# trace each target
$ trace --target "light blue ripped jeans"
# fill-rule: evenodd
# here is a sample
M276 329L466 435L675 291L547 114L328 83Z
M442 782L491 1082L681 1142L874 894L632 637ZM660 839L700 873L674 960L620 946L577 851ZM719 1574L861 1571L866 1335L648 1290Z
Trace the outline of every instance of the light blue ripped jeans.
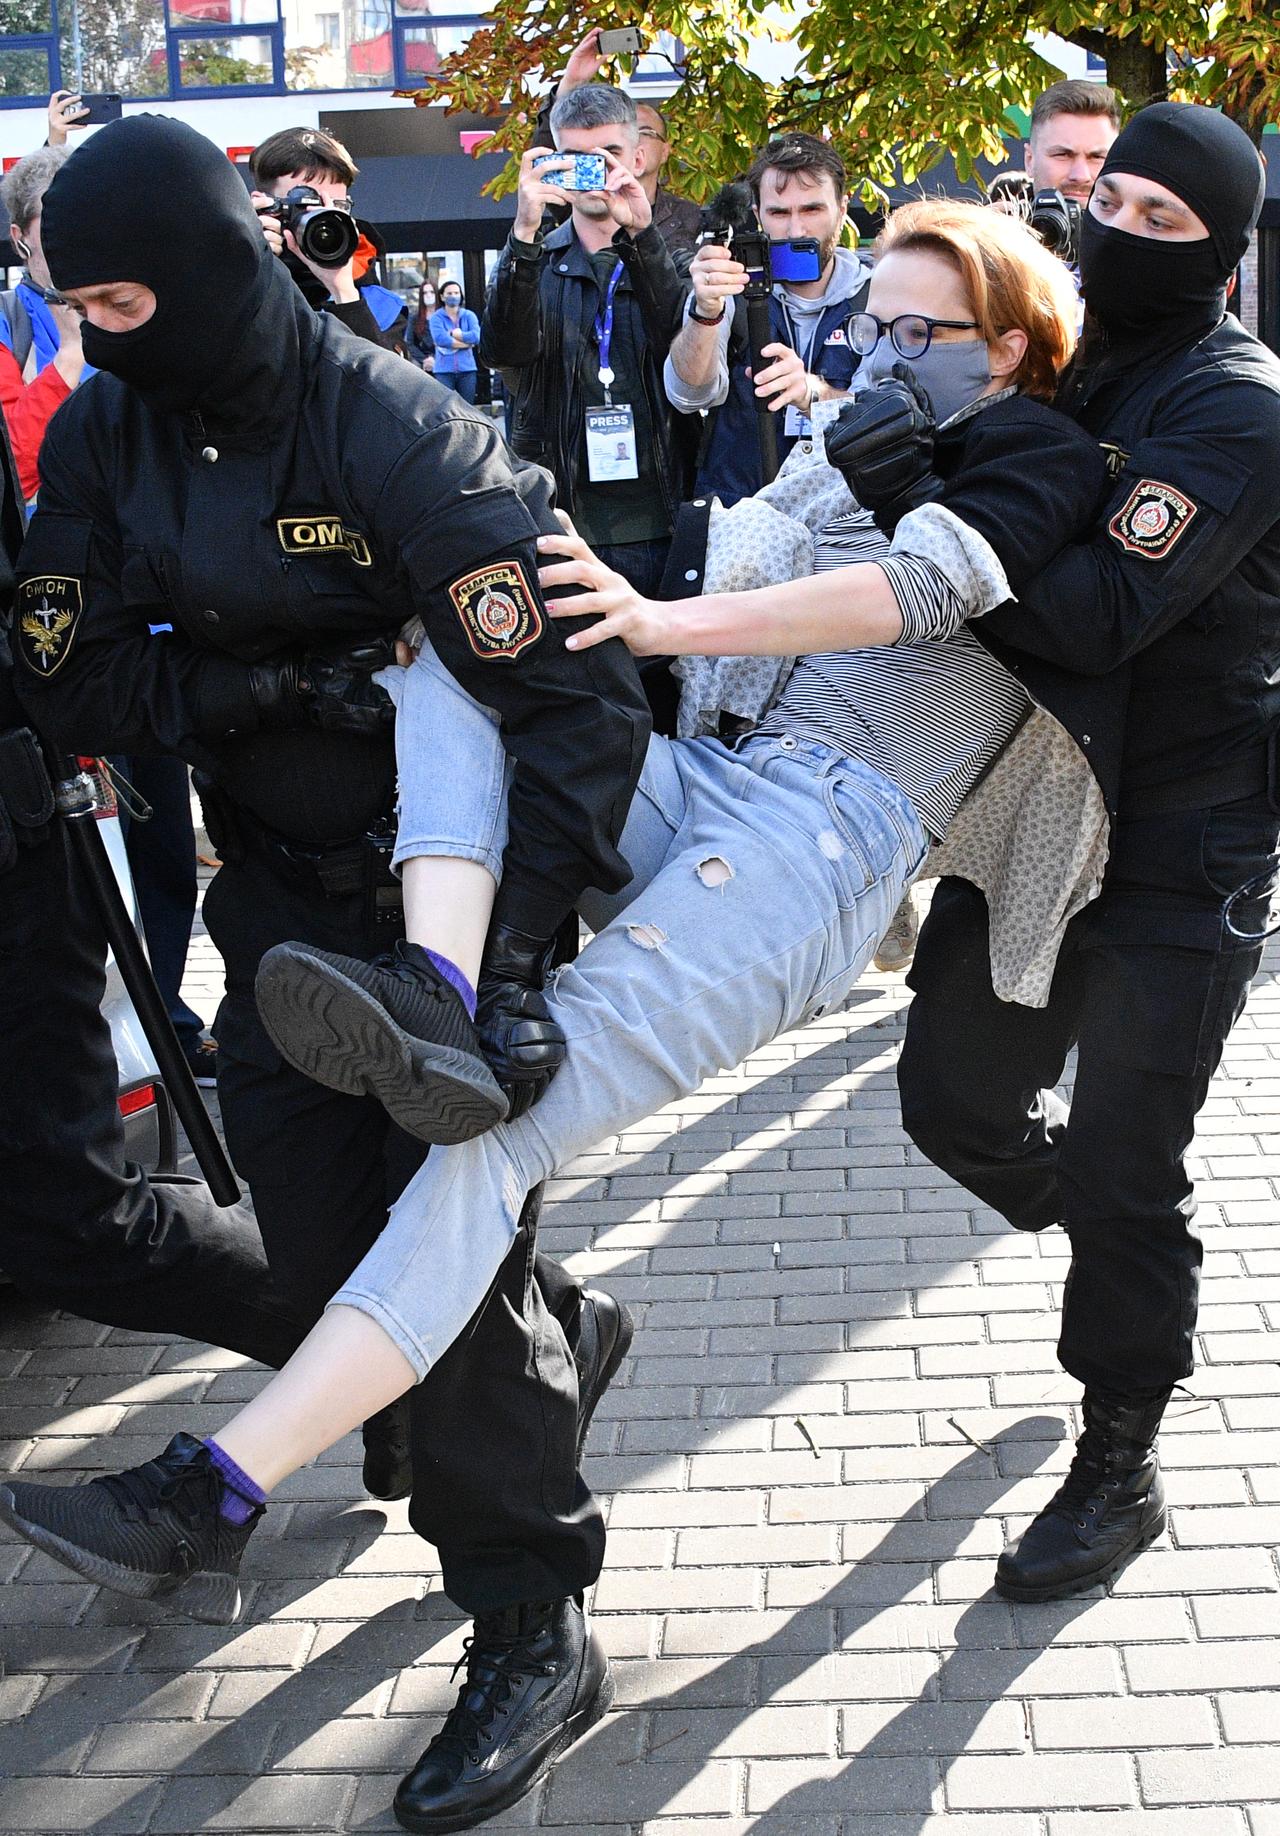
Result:
M619 895L585 895L579 906L596 933L574 964L560 970L547 997L568 1041L567 1060L544 1096L527 1114L459 1146L435 1147L393 1208L382 1234L332 1302L362 1310L381 1324L421 1378L471 1319L510 1247L526 1193L578 1155L740 1063L775 1036L846 1002L927 851L916 811L897 786L871 768L804 738L751 738L732 752L717 740L652 740L620 846L635 876ZM398 689L401 835L424 841L457 834L459 797L480 785L505 787L506 764L496 723L458 690L434 657L424 652ZM478 824L484 851L505 843L505 794ZM449 733L448 770L438 735Z

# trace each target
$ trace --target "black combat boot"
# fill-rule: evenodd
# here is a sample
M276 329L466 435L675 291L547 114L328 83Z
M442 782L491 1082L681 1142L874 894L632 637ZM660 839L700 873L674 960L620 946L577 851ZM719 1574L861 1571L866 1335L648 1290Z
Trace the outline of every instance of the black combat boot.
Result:
M572 1349L578 1376L578 1423L577 1456L580 1463L594 1411L629 1350L634 1334L634 1322L626 1306L604 1290L588 1287L581 1292L577 1342Z
M376 1500L388 1502L408 1497L412 1489L412 1466L410 1436L410 1397L405 1395L367 1419L361 1428L364 1450L362 1479L366 1492Z
M490 1069L461 997L418 946L400 940L392 953L371 963L289 941L265 952L255 978L255 998L265 1028L284 1058L304 1075L345 1094L374 1096L404 1131L428 1143L457 1144L480 1134L506 1117L509 1105Z
M551 1764L607 1712L614 1697L614 1684L606 1654L586 1622L580 1600L573 1598L478 1616L466 1645L466 1679L443 1727L398 1787L392 1809L402 1828L432 1834L469 1829L517 1802L544 1776Z
M236 1525L220 1513L223 1486L205 1444L180 1432L160 1455L138 1467L83 1484L54 1486L10 1480L0 1487L0 1518L33 1544L87 1580L137 1598L160 1600L201 1621L232 1624L240 1611L239 1569L245 1545L264 1509L256 1506L246 1523Z
M1127 1394L1088 1387L1082 1400L1085 1424L1065 1483L1020 1539L998 1559L995 1587L999 1595L1016 1601L1037 1602L1066 1597L1109 1581L1130 1557L1150 1545L1165 1530L1167 1515L1163 1486L1156 1456L1155 1437L1171 1390Z

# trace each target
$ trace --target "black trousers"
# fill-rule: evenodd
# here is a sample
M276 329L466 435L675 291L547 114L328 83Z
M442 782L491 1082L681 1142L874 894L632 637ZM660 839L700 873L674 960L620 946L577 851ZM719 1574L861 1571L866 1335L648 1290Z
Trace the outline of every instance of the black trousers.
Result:
M536 1203L471 1326L411 1395L415 1484L409 1520L440 1551L446 1591L470 1614L572 1594L595 1581L603 1559L604 1529L599 1508L576 1472L577 1383L570 1345L576 1340L579 1289L558 1265L535 1253ZM319 1313L384 1227L389 1207L418 1168L426 1149L394 1127L375 1099L346 1097L311 1082L283 1062L260 1025L252 995L253 977L264 949L290 938L366 959L389 947L398 925L381 934L365 893L324 897L309 872L298 876L280 856L218 838L224 863L205 896L204 918L226 964L227 992L214 1028L220 1047L219 1090L228 1149L250 1187L273 1276L292 1302L312 1317Z
M168 1331L216 1343L273 1366L285 1362L306 1329L306 1322L274 1292L256 1224L246 1206L218 1210L202 1185L154 1183L126 1159L118 1106L118 1071L108 1027L101 1015L106 947L87 897L73 881L62 828L54 825L38 836L24 835L13 866L0 875L0 1265L31 1298L109 1325L145 1331Z
M1046 1008L1034 1009L998 1000L991 989L986 899L964 881L942 880L920 937L909 981L915 992L898 1072L904 1124L928 1158L1020 1229L1037 1230L1060 1221L1071 1239L1072 1258L1058 1350L1064 1368L1084 1383L1125 1390L1171 1385L1191 1373L1202 1248L1191 1224L1197 1207L1184 1161L1207 1089L1261 958L1261 944L1235 940L1224 925L1223 899L1255 875L1276 871L1277 816L1263 799L1119 823L1103 895L1069 925ZM1264 895L1234 905L1231 918L1239 930L1262 931L1268 899ZM1073 1045L1079 1054L1071 1110L1053 1093Z

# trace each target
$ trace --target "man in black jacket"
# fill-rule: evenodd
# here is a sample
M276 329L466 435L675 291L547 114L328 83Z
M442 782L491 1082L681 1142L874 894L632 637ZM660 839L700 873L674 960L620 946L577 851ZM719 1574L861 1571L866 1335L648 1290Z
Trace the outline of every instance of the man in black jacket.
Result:
M1088 319L1082 353L1059 399L1107 453L1115 483L1093 540L1073 546L982 625L1057 673L1079 672L1078 703L1121 673L1129 694L1112 794L1111 854L1101 897L1069 924L1047 1006L1040 1010L997 1001L992 991L984 898L961 880L943 880L922 931L910 980L915 993L898 1074L907 1129L931 1159L1022 1230L1064 1224L1073 1248L1058 1356L1084 1387L1084 1429L1067 1482L997 1567L996 1589L1013 1600L1052 1600L1104 1582L1163 1529L1167 1515L1153 1443L1171 1388L1192 1371L1201 1253L1185 1159L1197 1116L1258 962L1277 862L1276 738L1280 716L1280 362L1224 312L1226 283L1245 251L1262 199L1261 163L1245 134L1206 108L1163 103L1139 113L1113 145L1084 217L1081 264ZM1070 1111L1053 1092L1073 1045L1079 1057ZM1092 726L1093 742L1110 748L1117 737Z
M222 867L207 895L206 918L226 964L219 1079L228 1144L252 1191L272 1270L293 1306L313 1318L372 1242L424 1150L392 1126L374 1099L325 1092L282 1063L259 1023L251 989L262 952L295 936L367 960L403 935L385 854L395 784L387 702L366 672L409 616L420 616L443 664L500 717L515 776L495 936L521 939L536 959L585 884L621 886L629 873L615 846L647 742L648 720L631 662L619 644L575 657L538 595L536 537L556 529L546 474L511 460L491 426L428 378L312 312L266 247L239 179L215 147L185 126L145 115L107 126L68 164L46 202L46 231L57 280L86 315L85 343L101 371L49 435L43 499L21 555L16 620L22 689L33 719L75 750L176 750L208 774ZM603 1519L575 1470L579 1434L602 1385L617 1303L583 1300L563 1271L532 1253L537 1203L526 1208L519 1239L465 1338L413 1394L414 1526L439 1547L448 1592L477 1621L459 1706L413 1772L408 1798L425 1828L469 1827L480 1791L524 1790L607 1697L607 1664L585 1626L579 1600L603 1559ZM516 615L513 628L484 623L485 587L497 567ZM210 1453L184 1441L171 1450L175 1473L205 1475ZM516 1699L509 1684L523 1661L540 1686ZM408 1489L384 1454L381 1494ZM220 315L206 315L203 286L217 274Z
M599 555L645 595L658 592L677 510L685 491L688 429L666 400L661 377L668 349L682 322L685 287L652 220L652 207L640 181L645 159L634 102L621 90L592 82L561 94L549 117L560 160L535 146L522 159L516 219L491 283L482 320L479 359L507 374L510 398L508 436L517 454L547 466L555 475L558 500ZM561 187L557 180L584 153L605 156L608 188L588 193ZM653 659L643 674L659 721L673 712L674 699L666 659ZM543 212L554 206L571 205L570 220L544 236ZM628 448L624 461L617 460L619 442Z
M212 1341L268 1364L284 1363L302 1336L304 1326L273 1294L258 1232L246 1208L218 1209L201 1182L152 1180L127 1160L118 1104L118 1064L101 1006L105 985L105 945L99 921L72 868L39 745L15 692L7 624L23 527L16 467L0 426L0 1267L29 1298L108 1324L146 1331L168 1330Z

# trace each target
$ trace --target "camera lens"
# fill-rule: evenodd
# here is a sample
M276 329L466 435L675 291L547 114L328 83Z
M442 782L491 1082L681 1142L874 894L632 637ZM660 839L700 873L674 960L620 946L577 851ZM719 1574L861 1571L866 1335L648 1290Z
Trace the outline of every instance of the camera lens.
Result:
M322 209L307 212L300 218L295 233L300 251L306 258L323 266L342 266L353 256L359 240L359 232L349 215L333 209Z

